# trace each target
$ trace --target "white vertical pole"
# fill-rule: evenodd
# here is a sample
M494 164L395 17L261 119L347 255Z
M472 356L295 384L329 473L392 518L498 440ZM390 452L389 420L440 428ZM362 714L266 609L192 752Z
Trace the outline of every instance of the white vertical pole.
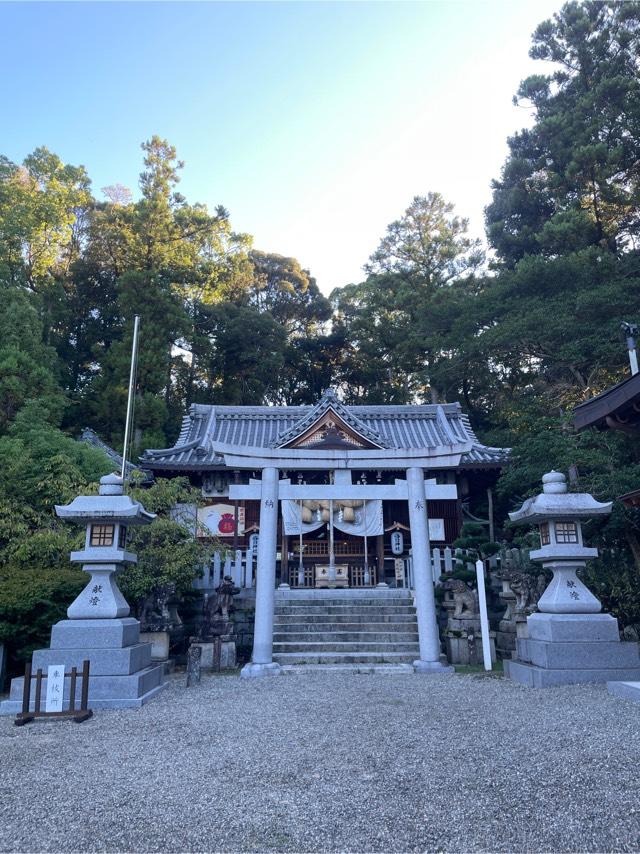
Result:
M439 548L434 548L432 552L433 562L433 577L434 583L438 583L441 575L441 552Z
M453 570L453 561L451 548L447 546L444 550L445 572L450 574Z
M491 649L490 644L489 627L485 587L484 570L484 565L482 560L478 560L475 565L477 578L477 584L479 604L483 654L484 669L487 671L492 671Z
M238 587L242 587L242 551L238 549L235 552L234 575L234 585Z

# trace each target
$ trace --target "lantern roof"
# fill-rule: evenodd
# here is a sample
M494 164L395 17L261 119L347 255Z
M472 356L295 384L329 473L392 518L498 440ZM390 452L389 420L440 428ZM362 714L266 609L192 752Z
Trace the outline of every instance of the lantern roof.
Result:
M81 524L85 524L92 520L110 522L122 522L128 525L147 525L156 518L156 514L146 511L142 504L123 494L123 481L117 474L113 473L101 478L100 483L99 494L91 496L77 496L69 505L56 505L55 509L57 517Z
M568 493L565 475L559 472L552 471L542 476L543 492L526 500L519 510L509 513L510 520L517 524L537 524L552 519L587 519L595 516L606 515L611 512L612 502L598 502L589 493Z

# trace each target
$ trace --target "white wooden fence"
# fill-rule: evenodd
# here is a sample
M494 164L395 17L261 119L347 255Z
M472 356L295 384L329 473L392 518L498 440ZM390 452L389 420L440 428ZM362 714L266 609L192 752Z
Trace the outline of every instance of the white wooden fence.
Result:
M441 549L437 547L432 549L431 556L431 562L432 576L434 584L443 582L441 577L451 573L458 568L458 561L462 561L468 570L475 572L475 562L460 549L452 549L448 547ZM408 558L403 558L405 569L405 582L402 586L413 589L414 585L413 574L413 559L410 553Z
M211 562L203 568L203 577L194 579L194 588L207 591L214 590L221 583L223 576L231 576L236 587L243 588L250 588L255 586L255 556L252 550L238 550L234 551L228 551L224 557L218 552L215 553Z
M229 550L224 557L219 553L215 553L211 562L203 568L203 576L194 580L194 587L199 590L208 591L214 590L221 582L224 576L230 575L236 588L251 588L255 586L256 555L252 550ZM431 558L433 582L438 584L442 576L452 573L456 568L457 560L465 558L462 552L447 547L442 549L437 547L432 549ZM411 555L401 558L404 572L400 575L396 572L396 584L400 587L413 588L413 561ZM468 558L465 562L471 570L475 570L475 563Z

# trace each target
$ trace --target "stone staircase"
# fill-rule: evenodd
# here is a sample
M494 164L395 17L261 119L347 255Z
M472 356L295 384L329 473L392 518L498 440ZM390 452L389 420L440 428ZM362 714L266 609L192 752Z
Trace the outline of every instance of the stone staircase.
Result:
M343 590L277 591L274 617L273 660L282 665L386 665L409 664L419 658L418 631L415 608L408 590L374 589L368 590Z

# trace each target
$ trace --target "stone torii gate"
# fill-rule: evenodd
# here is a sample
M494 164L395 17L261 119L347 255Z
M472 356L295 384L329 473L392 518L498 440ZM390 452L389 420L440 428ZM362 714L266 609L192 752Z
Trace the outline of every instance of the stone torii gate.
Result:
M334 483L329 485L293 484L287 479L279 480L279 467L267 465L262 468L262 479L230 486L230 499L260 500L260 535L258 543L254 640L252 659L242 670L241 675L245 678L279 674L282 668L272 659L277 537L278 503L280 499L306 500L336 500L357 499L408 500L414 571L415 599L418 625L420 658L414 662L414 671L421 673L448 673L454 669L440 662L440 646L430 560L430 548L426 498L457 498L455 485L438 485L433 481L425 481L423 467L411 466L406 469L406 480L396 479L394 484L352 484L350 470L336 468L333 472Z

